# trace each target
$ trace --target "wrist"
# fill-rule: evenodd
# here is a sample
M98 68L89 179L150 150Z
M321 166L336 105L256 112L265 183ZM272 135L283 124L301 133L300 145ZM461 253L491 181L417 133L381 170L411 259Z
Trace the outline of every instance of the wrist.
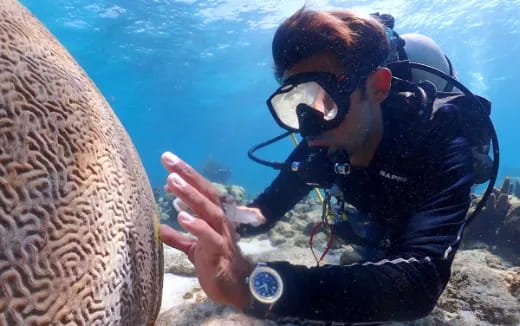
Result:
M245 286L244 289L244 291L241 291L241 294L234 305L235 307L236 308L242 312L245 312L250 303L251 299L251 295L249 290L247 286Z
M246 281L251 274L255 267L255 264L251 263L252 262L247 261L245 267L238 280L237 285L238 293L235 301L232 305L242 312L246 310L251 301L251 294L249 288L248 282Z

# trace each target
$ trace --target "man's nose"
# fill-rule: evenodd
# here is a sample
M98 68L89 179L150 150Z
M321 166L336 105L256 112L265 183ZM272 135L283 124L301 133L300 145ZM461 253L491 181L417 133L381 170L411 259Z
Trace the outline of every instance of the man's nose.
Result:
M325 97L327 96L326 92L322 89L319 89L314 100L312 104L312 107L316 110L324 114L325 114Z

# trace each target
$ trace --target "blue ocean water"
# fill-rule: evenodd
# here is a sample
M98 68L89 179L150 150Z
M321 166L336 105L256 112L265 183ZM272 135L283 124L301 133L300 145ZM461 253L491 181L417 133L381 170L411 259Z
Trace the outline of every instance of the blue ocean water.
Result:
M269 184L276 173L247 159L247 151L251 146L283 132L268 113L265 100L277 86L272 74L271 41L277 25L305 3L312 9L350 8L367 12L391 13L396 19L396 31L402 33L416 32L425 34L436 40L450 58L460 80L474 92L487 97L493 102L492 115L501 145L501 177L508 175L520 176L519 124L520 118L518 80L520 73L520 0L447 0L425 1L405 0L393 1L371 0L343 1L313 0L66 0L21 0L64 45L95 82L125 126L140 154L153 187L162 188L166 174L159 161L162 151L173 151L198 169L210 158L232 170L229 183L243 185L251 197ZM261 153L272 159L283 160L292 148L291 142L287 140Z

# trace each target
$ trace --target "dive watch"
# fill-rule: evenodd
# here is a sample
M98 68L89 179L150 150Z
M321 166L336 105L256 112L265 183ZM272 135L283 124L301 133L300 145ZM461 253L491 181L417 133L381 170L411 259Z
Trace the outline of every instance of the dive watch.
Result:
M283 282L279 273L274 269L263 263L258 263L250 276L246 278L251 295L251 301L246 312L256 316L266 316L272 306L281 296L283 292Z

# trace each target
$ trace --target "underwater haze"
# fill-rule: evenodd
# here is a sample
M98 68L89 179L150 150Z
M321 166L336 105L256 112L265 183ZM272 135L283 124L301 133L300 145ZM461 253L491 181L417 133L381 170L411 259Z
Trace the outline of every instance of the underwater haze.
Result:
M228 183L244 186L251 198L268 185L277 172L248 160L247 152L250 147L283 132L269 114L265 101L278 86L273 76L271 49L271 41L277 26L304 4L313 9L352 8L368 13L376 12L392 14L396 20L395 30L401 34L412 32L423 33L436 40L452 61L459 80L476 93L492 100L492 115L501 148L500 176L520 176L519 126L520 122L518 79L520 75L520 1L447 0L441 1L375 1L214 0L22 0L70 52L95 82L127 129L142 159L153 187L162 189L167 175L159 160L163 151L172 151L199 169L210 166L224 171L222 178ZM263 155L275 160L284 160L293 145L287 140L263 151Z
M367 272L351 273L353 288L368 289L358 300L348 300L347 311L358 311L373 319L387 312L399 316L392 303L407 316L416 316L432 295L422 291L442 285L453 250L460 245L450 268L450 279L431 314L415 322L390 323L394 326L443 325L520 325L520 112L518 103L520 67L520 0L487 1L481 0L354 0L19 0L49 29L89 75L121 121L133 141L155 191L156 211L149 187L124 186L135 176L145 176L127 160L140 161L134 151L122 150L113 171L101 165L91 173L103 182L92 181L84 160L72 160L74 174L53 199L63 210L47 210L47 196L34 200L24 173L17 178L21 165L16 162L20 142L8 143L15 153L13 168L0 182L14 188L17 196L3 196L0 207L5 208L0 222L0 257L11 269L0 268L0 277L8 281L0 287L0 326L21 314L30 318L84 318L83 313L57 314L52 309L34 313L41 306L38 298L53 298L24 290L22 280L39 292L40 285L33 282L43 264L31 264L48 253L65 263L64 278L72 288L85 294L98 285L89 281L84 288L79 278L90 280L91 273L82 270L93 265L103 290L115 286L115 297L102 298L135 314L127 302L138 303L119 289L121 275L145 275L135 282L135 297L149 303L149 315L135 310L139 317L155 319L157 326L188 325L278 325L242 314L231 306L221 307L207 297L197 277L197 271L182 251L160 243L157 220L178 229L177 216L183 208L181 199L161 192L168 176L159 159L165 151L174 152L214 182L225 184L221 205L229 219L244 217L256 223L256 216L234 208L232 202L243 203L245 187L247 202L269 185L278 172L249 160L247 153L251 147L286 132L273 120L265 101L278 87L273 68L271 42L278 25L304 5L312 9L346 9L394 15L397 34L422 33L434 39L452 61L458 79L472 91L492 101L491 117L498 135L501 161L497 185L481 212L453 243L457 204L451 205L445 193L433 196L433 203L422 203L421 196L403 190L404 197L397 197L403 188L383 184L382 191L360 193L390 195L384 198L372 197L358 203L371 209L342 208L343 200L326 198L324 204L310 196L301 200L264 233L236 241L240 254L254 262L286 261L292 265L311 267L320 263L314 253L323 254L323 264L347 266L363 260L366 253L355 242L376 243L372 233L388 233L377 245L399 255L401 248L411 248L409 253L366 262ZM21 50L28 56L49 42L22 9L3 20L5 47L17 57ZM324 277L312 292L300 302L321 304L306 311L320 315L339 305L317 297L318 289L333 289L335 280ZM294 146L289 138L258 152L260 157L275 161L284 161ZM341 232L318 230L319 222L349 218L355 240L341 239ZM86 118L104 103L89 81L70 87L73 93L87 83ZM392 294L405 293L413 284L419 284L425 300L412 298L393 300ZM379 301L388 307L368 306L366 298L375 297L372 288L392 295ZM34 206L40 202L58 226L55 233ZM426 208L412 220L398 220L403 202L407 201L406 214ZM175 242L162 234L166 245L204 249L205 240L199 237L201 246ZM422 262L442 268L419 278L412 270L422 272ZM50 185L49 194L58 193L53 171L39 184ZM103 306L91 300L84 305L96 319ZM13 79L27 72L24 68L7 71L8 90ZM28 126L23 115L17 136L23 138L28 128L37 128L41 125ZM405 178L380 169L380 176L400 182ZM483 198L472 193L469 212L473 212ZM83 301L75 299L69 302L49 300L73 309ZM467 180L463 179L448 189L457 196ZM27 261L35 274L18 273L18 267ZM386 231L374 223L384 208ZM19 61L10 60L8 51L0 54L9 69ZM129 179L122 178L115 171L121 166L129 168ZM104 315L116 320L115 310L106 304ZM66 121L77 131L83 120L73 118ZM69 56L54 61L53 68L67 65ZM61 92L61 85L53 91L61 101L71 99ZM53 280L62 281L60 270L50 268ZM116 142L113 148L100 144L104 152L125 146ZM449 240L441 263L437 253ZM26 103L11 95L7 103L18 101L22 108ZM107 143L119 137L114 133L102 139ZM299 295L286 300L299 307ZM115 272L90 262L103 261ZM69 188L81 201L69 200ZM2 305L2 291L12 300ZM42 240L35 240L34 233L41 228ZM31 295L28 301L21 301L19 293ZM435 221L417 216L440 215ZM221 234L232 243L227 227ZM341 296L327 290L324 298ZM241 260L226 256L230 265ZM29 36L22 42L12 34ZM12 1L0 1L4 5L16 7ZM393 291L384 291L388 279ZM411 263L409 271L398 264ZM330 275L340 275L330 269L323 270ZM59 288L42 286L51 293ZM370 269L388 263L389 268ZM134 244L147 243L145 250ZM75 187L78 178L84 187ZM80 298L73 290L69 297ZM435 194L434 185L426 193ZM77 136L68 139L80 143ZM395 244L393 234L401 238ZM479 193L484 186L473 189Z

